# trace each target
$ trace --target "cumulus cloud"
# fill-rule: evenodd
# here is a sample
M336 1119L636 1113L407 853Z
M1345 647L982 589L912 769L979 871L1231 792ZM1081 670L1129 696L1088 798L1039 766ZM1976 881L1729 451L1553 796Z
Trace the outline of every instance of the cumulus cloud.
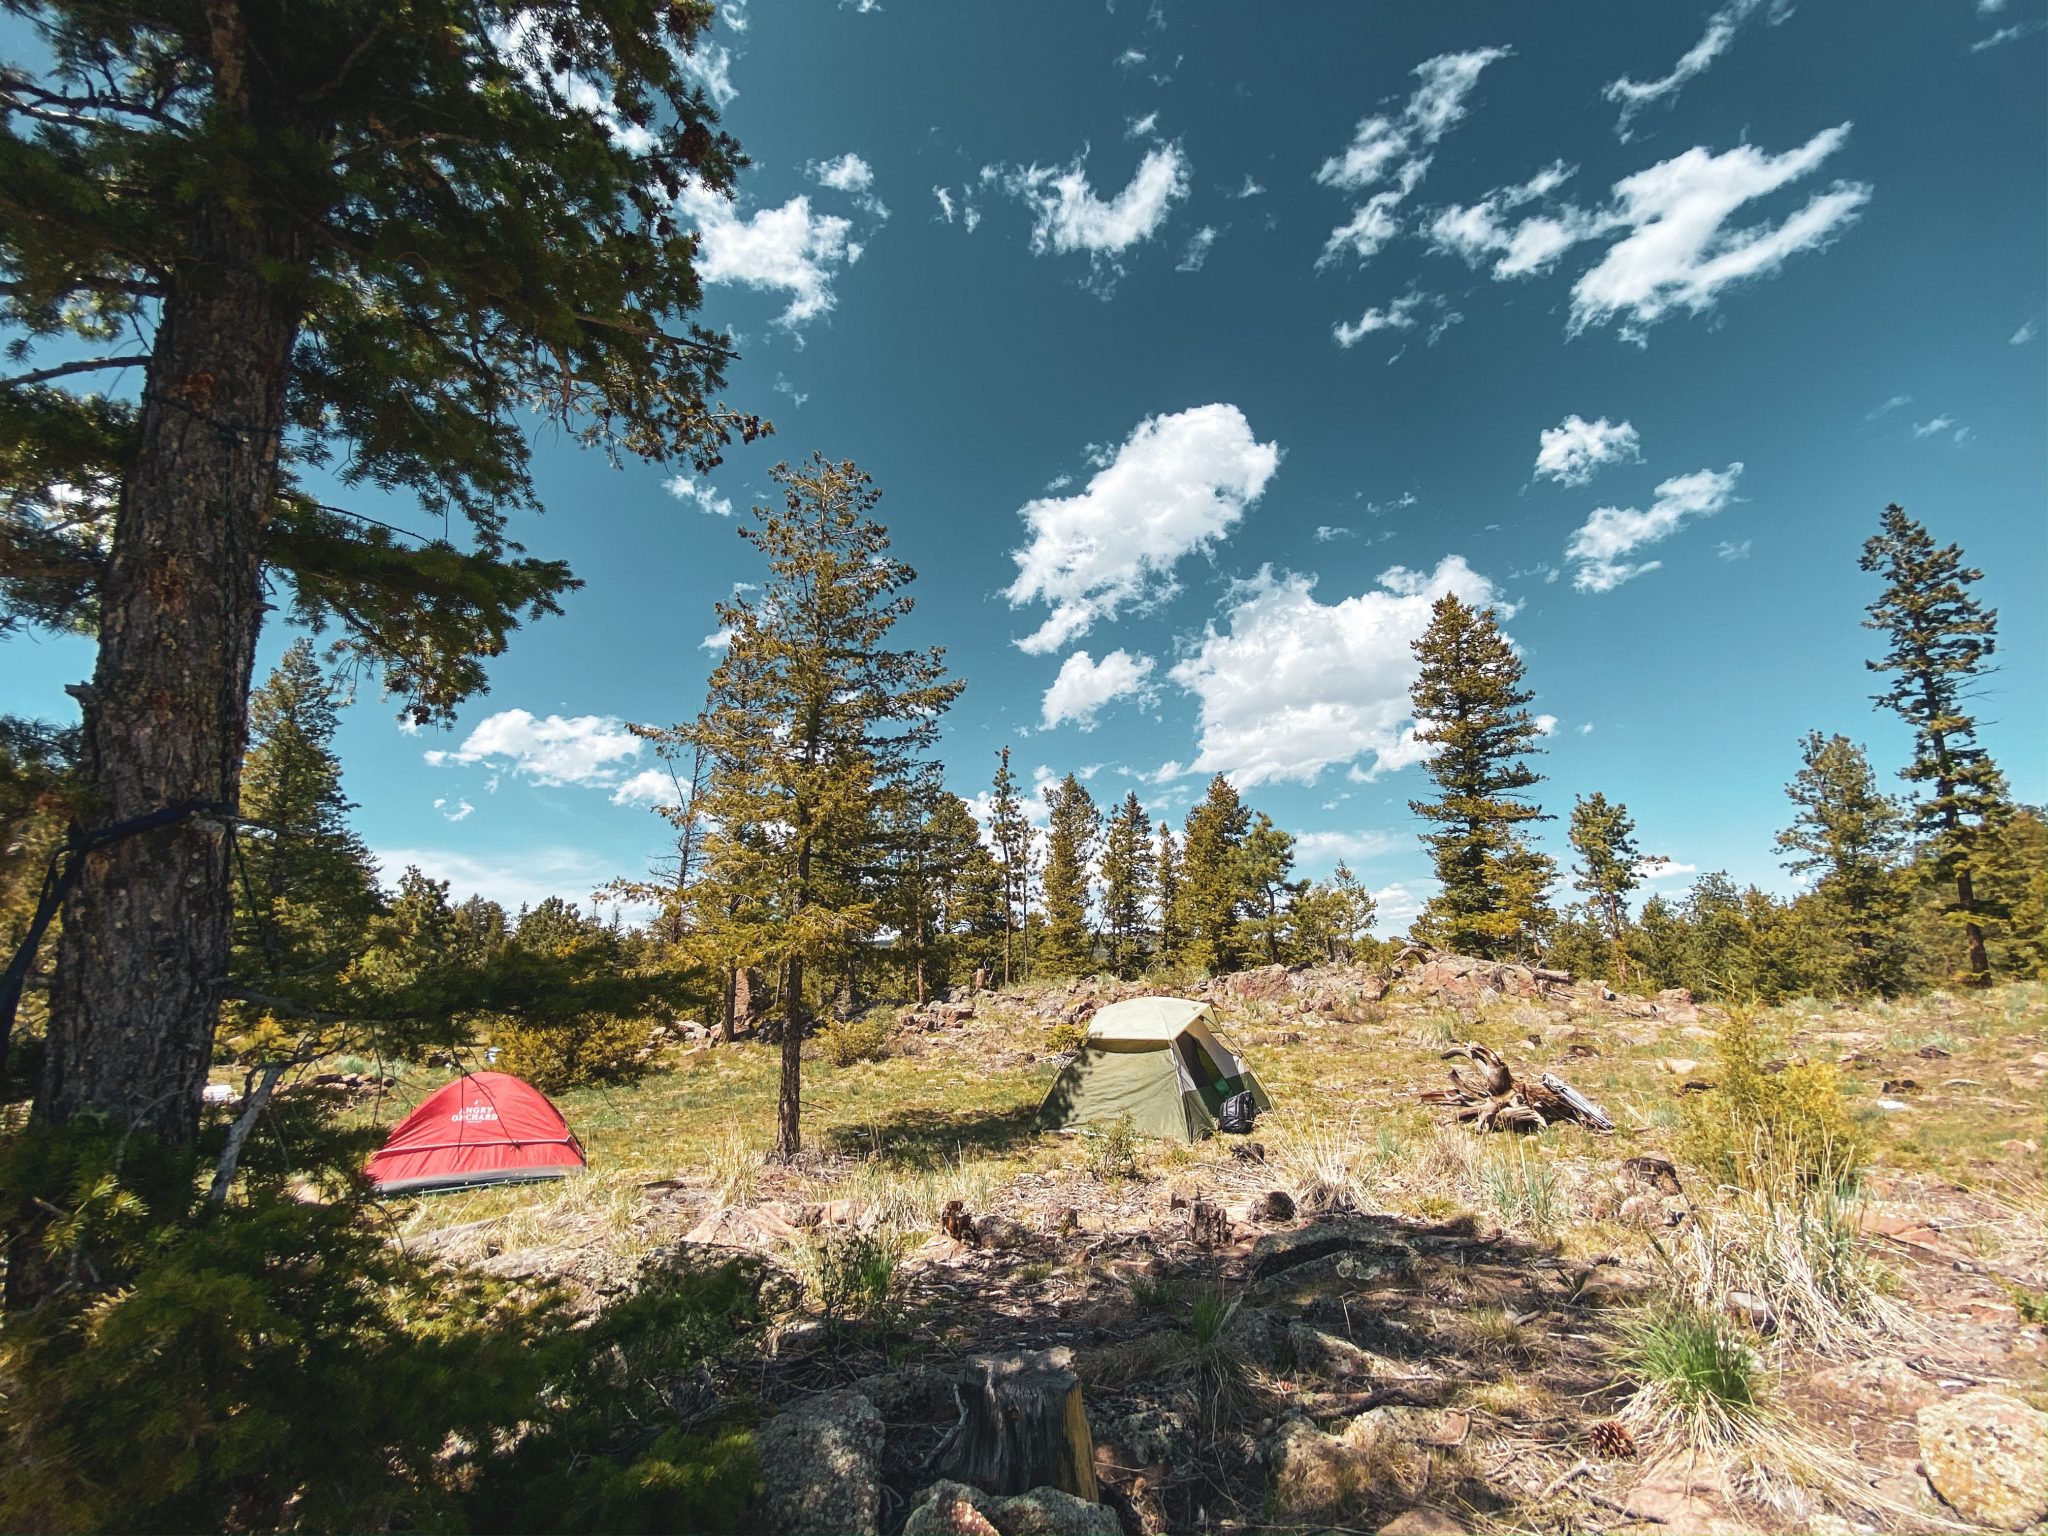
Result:
M1152 237L1163 226L1174 204L1189 195L1188 160L1177 144L1163 144L1148 150L1128 183L1107 200L1096 192L1088 177L1085 151L1066 166L1041 167L1035 164L1020 170L984 169L983 176L1026 203L1034 211L1030 245L1034 253L1086 254L1104 286L1122 271L1118 259L1131 248Z
M700 38L682 59L683 73L689 81L700 88L718 110L724 111L739 94L731 79L733 53L722 45Z
M1148 655L1134 657L1120 647L1096 662L1085 649L1069 656L1043 697L1041 727L1048 730L1071 720L1084 732L1094 729L1099 711L1117 698L1145 695L1156 662Z
M834 159L808 162L805 172L825 188L851 196L860 207L880 221L889 218L889 210L874 193L874 175L871 165L857 153L850 151Z
M678 803L677 787L673 775L662 769L645 769L626 779L617 786L610 798L612 805L642 804L651 806Z
M1722 471L1703 470L1664 481L1656 489L1656 499L1648 510L1602 506L1570 537L1565 556L1575 564L1574 586L1583 592L1604 593L1635 577L1659 568L1661 561L1630 563L1628 558L1637 550L1671 536L1689 519L1714 516L1730 502L1743 465L1736 461Z
M1405 934L1409 926L1421 913L1424 899L1400 882L1394 882L1373 892L1376 911L1376 926L1382 936L1399 936Z
M1642 83L1626 77L1610 82L1604 89L1605 98L1621 107L1616 132L1624 142L1630 138L1632 118L1645 107L1657 101L1674 101L1685 84L1705 71L1728 50L1742 24L1762 6L1762 0L1731 0L1710 16L1701 38L1685 52L1666 75ZM1788 9L1787 0L1773 0L1774 21Z
M1775 157L1746 144L1718 155L1697 147L1615 184L1612 220L1629 231L1573 286L1570 330L1575 333L1622 315L1639 326L1655 323L1676 306L1701 314L1729 285L1773 274L1791 255L1825 246L1853 221L1872 193L1867 183L1839 182L1778 223L1729 229L1727 220L1744 205L1809 174L1841 147L1850 128L1847 123L1819 132L1805 144Z
M789 293L790 301L776 323L792 331L834 308L833 282L838 273L857 259L859 246L849 240L854 225L842 216L814 212L808 195L796 195L779 207L758 210L746 219L740 218L728 197L692 183L677 198L679 208L696 223L700 241L696 268L702 281Z
M729 498L719 495L707 481L699 481L689 474L681 473L672 477L664 483L664 489L676 498L695 504L703 514L729 518L733 513L733 505Z
M1171 572L1184 555L1206 551L1232 529L1263 492L1279 463L1279 445L1259 442L1237 406L1219 403L1146 419L1106 458L1081 491L1071 496L1036 498L1019 510L1029 532L1028 544L1012 553L1019 572L1005 594L1013 607L1039 600L1053 609L1039 629L1018 643L1029 654L1053 652L1126 606L1156 603L1177 591Z
M1431 158L1425 152L1466 115L1465 102L1487 65L1510 54L1507 48L1486 48L1429 59L1411 71L1421 82L1398 115L1376 114L1360 119L1345 150L1325 160L1314 179L1336 190L1358 192L1388 180L1393 184L1356 207L1349 221L1333 229L1316 264L1320 269L1348 253L1362 264L1402 230L1398 207L1425 177Z
M1590 424L1575 413L1566 417L1557 428L1543 430L1539 436L1539 450L1534 469L1535 476L1570 486L1585 485L1604 464L1641 459L1639 435L1630 422L1611 423L1605 416Z
M1269 566L1238 589L1219 629L1212 623L1200 645L1168 675L1199 701L1199 753L1191 768L1200 773L1226 772L1241 789L1271 780L1312 783L1330 766L1351 763L1353 776L1363 780L1422 759L1428 750L1414 740L1408 696L1418 668L1410 646L1427 626L1433 602L1449 592L1474 605L1507 611L1494 584L1454 554L1427 573L1396 566L1379 575L1377 588L1327 604L1316 599L1314 576L1274 575ZM1356 761L1369 753L1373 759L1369 771Z
M537 717L523 709L511 709L490 715L476 725L461 746L451 751L433 750L423 756L433 766L486 764L501 771L513 771L536 785L554 787L572 785L611 787L619 778L618 764L637 758L642 745L616 716Z
M430 878L447 882L458 902L473 894L498 903L510 912L536 905L554 895L588 907L595 889L609 880L614 872L604 858L582 848L552 846L521 849L490 858L439 848L402 847L375 851L372 856L383 884L394 887L408 867L417 867Z

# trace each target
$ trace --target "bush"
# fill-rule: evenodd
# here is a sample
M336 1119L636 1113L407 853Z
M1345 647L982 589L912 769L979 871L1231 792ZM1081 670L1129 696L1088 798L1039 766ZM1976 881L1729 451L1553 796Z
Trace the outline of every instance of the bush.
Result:
M1063 1054L1079 1050L1087 1038L1088 1028L1086 1022L1063 1021L1052 1024L1047 1030L1045 1036L1046 1051L1050 1054Z
M1627 1327L1622 1359L1641 1383L1622 1418L1651 1433L1669 1434L1693 1449L1724 1446L1749 1440L1772 1418L1765 1401L1766 1378L1760 1358L1732 1324L1719 1316L1677 1302L1643 1314Z
M821 1053L833 1067L844 1068L863 1061L878 1060L886 1055L892 1032L890 1021L884 1014L876 1013L862 1018L834 1021L818 1031L814 1037Z
M1773 1063L1769 1058L1780 1041L1765 1033L1753 1012L1737 1009L1716 1032L1720 1074L1713 1093L1689 1096L1682 1101L1679 1146L1681 1153L1716 1180L1748 1189L1768 1188L1785 1178L1804 1186L1839 1185L1855 1177L1867 1150L1865 1134L1853 1118L1834 1066L1817 1062Z
M1141 1171L1137 1154L1138 1140L1134 1124L1126 1112L1089 1140L1087 1155L1087 1167L1092 1176L1102 1182L1139 1178Z
M509 1024L498 1029L490 1040L497 1050L494 1067L522 1078L546 1093L588 1084L625 1080L638 1075L643 1068L639 1055L648 1043L649 1029L645 1020L603 1015L588 1015L563 1024Z
M897 1233L883 1228L865 1228L806 1240L796 1252L797 1269L807 1291L829 1319L870 1317L880 1312L895 1294L902 1244Z

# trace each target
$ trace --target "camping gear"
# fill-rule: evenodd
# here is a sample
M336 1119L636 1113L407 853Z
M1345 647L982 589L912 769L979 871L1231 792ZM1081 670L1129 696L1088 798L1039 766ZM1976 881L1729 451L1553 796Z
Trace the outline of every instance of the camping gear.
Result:
M388 1195L560 1177L587 1164L583 1149L555 1106L540 1092L514 1075L486 1070L462 1076L433 1093L396 1127L383 1148L370 1159L367 1171L378 1193Z
M1258 1110L1257 1102L1253 1094L1248 1091L1234 1095L1223 1103L1217 1115L1219 1130L1227 1134L1248 1134L1253 1130Z
M1259 1109L1271 1109L1271 1101L1248 1064L1220 1032L1208 1003L1169 997L1141 997L1112 1004L1095 1012L1078 1053L1059 1073L1039 1110L1040 1123L1049 1128L1111 1124L1126 1116L1137 1132L1191 1142L1218 1130L1220 1112L1233 1096L1248 1093Z

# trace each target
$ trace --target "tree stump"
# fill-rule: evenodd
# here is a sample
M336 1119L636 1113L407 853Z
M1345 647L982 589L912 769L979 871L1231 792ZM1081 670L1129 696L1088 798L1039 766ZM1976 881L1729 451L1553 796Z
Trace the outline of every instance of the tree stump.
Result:
M1052 1487L1095 1503L1101 1497L1093 1466L1093 1444L1069 1348L1059 1348L1004 1357L970 1357L960 1375L961 1418L933 1458L936 1474L1000 1495L1018 1495L1039 1487Z
M965 1209L964 1202L957 1198L946 1202L940 1218L940 1226L944 1235L956 1241L972 1246L978 1243L977 1225L972 1215Z
M1190 1236L1198 1247L1208 1249L1228 1245L1232 1239L1232 1221L1224 1210L1208 1201L1197 1198L1190 1207Z

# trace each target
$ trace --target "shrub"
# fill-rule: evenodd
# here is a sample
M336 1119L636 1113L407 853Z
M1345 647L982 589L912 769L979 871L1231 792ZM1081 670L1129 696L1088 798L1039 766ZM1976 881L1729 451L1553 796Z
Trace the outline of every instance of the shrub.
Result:
M641 1071L640 1053L648 1044L649 1030L645 1020L605 1015L587 1015L562 1024L508 1024L495 1031L490 1040L498 1052L493 1063L497 1069L525 1079L541 1091L551 1093L575 1086L628 1079Z
M1138 1156L1138 1139L1134 1124L1126 1112L1089 1140L1087 1155L1087 1167L1092 1176L1101 1181L1138 1178L1141 1172Z
M1086 1022L1072 1021L1061 1021L1053 1024L1048 1028L1045 1035L1046 1049L1049 1054L1063 1054L1079 1050L1087 1038L1088 1028Z
M1834 1066L1815 1062L1774 1063L1768 1058L1782 1042L1765 1032L1753 1011L1738 1009L1717 1030L1718 1079L1713 1093L1689 1096L1681 1103L1679 1147L1683 1155L1718 1181L1754 1189L1786 1176L1809 1186L1839 1184L1854 1177L1866 1152L1866 1136L1853 1118Z
M1648 1434L1669 1434L1691 1449L1722 1447L1750 1440L1771 1418L1765 1399L1766 1379L1761 1359L1731 1323L1719 1316L1678 1301L1644 1313L1626 1327L1622 1360L1640 1383L1622 1418Z
M831 1065L842 1068L864 1061L881 1059L886 1054L892 1031L888 1017L878 1013L863 1018L833 1021L815 1035L820 1052Z
M802 1240L795 1254L796 1267L807 1292L830 1320L870 1317L881 1311L895 1294L902 1244L899 1234L885 1228L869 1227Z

